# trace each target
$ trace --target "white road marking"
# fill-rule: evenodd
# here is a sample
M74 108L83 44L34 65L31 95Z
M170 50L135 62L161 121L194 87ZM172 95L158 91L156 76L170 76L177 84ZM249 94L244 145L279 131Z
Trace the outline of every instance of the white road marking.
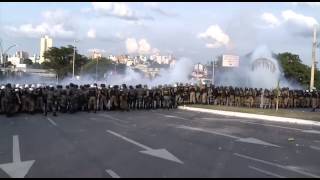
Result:
M115 132L108 130L107 131L107 132L120 138L126 141L144 149L146 150L142 151L139 152L145 154L160 158L176 162L182 164L184 163L176 157L165 149L153 149L147 146L130 139L119 134Z
M320 147L314 146L311 145L310 148L316 150L320 151Z
M112 131L108 130L107 131L107 132L116 136L135 145L147 150L151 150L153 149L149 147L135 141L121 135Z
M267 171L253 166L248 166L249 168L257 171L267 175L273 176L279 178L288 178L283 176Z
M128 122L117 118L110 115L104 114L99 114L99 116L105 117L113 120L116 121L123 123L128 123Z
M241 142L255 144L269 146L271 146L280 148L280 146L263 141L255 138L250 137L246 138L243 138L227 134L222 133L209 129L205 129L192 127L181 125L180 126L176 126L176 128L180 128L185 129L197 131L209 133L223 136L231 138L236 139L236 141Z
M14 135L13 138L13 162L21 162L20 151L19 140L17 135Z
M12 178L24 178L25 176L29 171L33 164L34 164L35 160L25 161L21 161L21 156L20 151L19 140L18 135L14 135L13 138L13 161L12 163L2 164L0 166L1 169L5 172Z
M292 167L288 166L284 166L276 163L266 161L259 159L244 155L236 153L234 153L234 155L242 158L251 160L265 164L276 167L290 171L298 173L303 175L308 176L315 178L320 178L320 176L318 175L317 175L307 172L300 170L297 168Z
M47 120L53 125L57 127L58 126L52 119L48 117Z
M165 117L178 119L185 120L189 120L187 119L182 117L176 116L165 114L159 113L155 113Z
M113 171L109 169L110 170L106 170L107 173L113 178L120 178L120 176L118 175Z
M320 134L320 131L314 130L304 130L301 132L307 133Z

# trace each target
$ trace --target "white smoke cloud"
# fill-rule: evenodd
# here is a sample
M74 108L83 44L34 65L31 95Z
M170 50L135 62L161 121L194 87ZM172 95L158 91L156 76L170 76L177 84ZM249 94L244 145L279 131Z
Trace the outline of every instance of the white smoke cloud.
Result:
M148 54L151 49L151 47L149 43L148 43L146 39L141 39L138 44L139 47L138 52L140 54Z
M89 31L87 33L88 38L95 39L96 37L96 33L95 29L91 29L93 28L89 29Z
M138 20L138 18L135 13L126 3L120 2L92 2L93 10L94 10L102 15L112 16L115 17L127 20Z
M261 15L261 19L265 22L266 22L268 26L272 28L275 27L279 26L281 23L279 19L274 15L271 13L264 13Z
M291 10L286 10L282 12L282 17L284 18L285 22L294 23L292 24L298 25L305 26L309 28L313 28L314 25L318 25L318 23L316 19L312 17L297 13Z
M227 46L229 44L230 40L229 36L221 30L220 26L218 25L211 25L205 32L201 33L198 34L198 37L205 40L210 41L212 42L207 43L206 46L208 48L218 48L223 46Z
M71 76L63 80L60 84L66 85L72 82L80 84L91 84L95 82L99 84L104 83L112 85L120 85L124 83L128 85L132 85L134 86L138 84L148 85L148 87L161 85L166 84L173 84L178 82L181 83L190 83L189 78L189 74L191 73L194 66L192 60L188 58L182 58L177 61L176 65L172 68L166 69L162 69L157 77L153 79L151 79L135 71L129 67L126 70L125 74L118 74L114 72L104 72L105 76L104 76L103 80L96 81L94 74L90 74L82 75L79 80L73 80Z
M72 28L66 25L69 24L69 20L67 20L71 18L67 18L70 14L63 10L54 10L50 11L44 11L42 14L43 22L37 25L28 23L29 24L23 24L19 26L7 26L5 27L8 32L9 30L9 33L13 33L13 35L30 37L33 38L37 38L43 35L48 35L57 38L61 38L63 39L68 38L72 38L75 36L75 32L73 28Z
M277 60L273 58L271 50L265 45L261 45L256 48L251 54L250 56L240 57L240 67L230 70L219 72L219 78L216 79L216 83L219 85L230 86L246 87L259 88L265 88L269 89L271 88L275 88L279 79L280 81L280 87L289 87L293 89L302 88L298 85L287 81L283 75L282 70ZM256 60L261 59L261 58L266 59L266 63L271 62L275 67L274 71L269 67L265 64L261 64L253 68L253 64L255 64Z
M136 39L134 38L128 38L125 43L126 43L126 48L128 53L136 53L138 49L138 45Z
M147 40L143 38L138 41L134 38L127 38L126 43L125 41L127 52L129 53L148 54L154 52L159 52L159 50L155 48L152 49L150 44Z

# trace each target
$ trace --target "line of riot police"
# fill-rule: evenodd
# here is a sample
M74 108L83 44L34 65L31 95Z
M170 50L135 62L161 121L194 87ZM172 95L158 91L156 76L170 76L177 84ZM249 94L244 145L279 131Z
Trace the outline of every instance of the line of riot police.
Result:
M187 84L178 83L174 85L161 85L154 87L142 86L141 84L127 87L126 84L112 86L103 84L92 84L78 85L71 83L64 87L60 85L56 86L51 85L47 86L39 84L35 85L12 85L10 84L2 85L0 91L0 113L10 116L20 112L33 114L34 113L42 113L46 116L49 111L56 117L57 112L66 113L74 113L78 111L96 112L102 110L119 110L126 111L140 109L156 109L161 108L165 109L176 108L180 105L193 104L205 104L255 108L275 108L278 100L279 108L312 108L314 110L320 106L320 92L315 90L314 91L302 90L291 90L288 88L283 88L278 91L275 89L239 88L241 87L207 85Z
M60 85L56 86L50 85L47 86L39 84L35 85L18 85L20 84L12 85L10 84L2 85L0 89L0 113L9 116L19 113L28 113L32 114L37 113L42 113L46 116L50 111L56 117L57 112L66 113L74 113L78 111L96 112L102 110L119 110L126 111L138 109L149 109L164 108L168 109L177 107L175 100L175 96L172 87L167 85L158 87L148 88L147 85L140 85L127 87L126 84L111 86L107 86L104 84L92 84L78 85L71 83L64 87Z

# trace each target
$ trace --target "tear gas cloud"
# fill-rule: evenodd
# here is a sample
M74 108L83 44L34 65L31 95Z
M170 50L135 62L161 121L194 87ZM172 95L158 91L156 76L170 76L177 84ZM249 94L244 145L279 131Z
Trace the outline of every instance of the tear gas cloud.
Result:
M249 56L240 57L240 66L237 68L232 68L232 70L220 71L218 75L216 74L217 79L216 82L217 85L230 86L244 87L261 88L266 88L268 89L277 87L278 80L280 80L280 87L288 87L291 89L301 89L300 85L296 82L292 81L288 81L284 76L282 69L277 60L272 56L272 52L269 50L267 46L260 46L254 50ZM268 67L262 64L254 67L253 66L259 59L268 63L273 64L275 68L272 70Z
M279 65L277 60L272 57L272 52L265 46L260 46L253 51L250 56L246 56L240 57L240 66L237 68L233 68L226 71L215 71L215 84L225 86L249 87L258 88L275 88L277 84L278 80L280 80L280 87L288 87L294 89L300 89L301 87L295 82L290 82L284 78L281 67ZM150 79L135 71L130 68L126 68L126 72L123 74L114 74L106 76L97 82L95 74L87 74L83 75L78 79L73 79L69 76L58 83L64 85L71 83L84 84L101 83L113 85L119 85L123 84L132 85L143 84L141 85L156 86L166 84L173 84L177 82L186 83L190 83L189 77L196 62L188 58L179 58L173 68L165 69L161 69L160 74L153 79ZM37 76L28 76L20 78L10 78L0 81L1 84L8 83L31 84L43 83L44 84L57 84L56 79L44 79ZM258 66L252 69L252 65L258 58L264 58L273 63L276 71L271 71L263 66ZM109 75L109 72L104 73Z
M107 76L104 80L96 81L95 75L85 75L80 77L80 79L75 81L70 78L67 78L60 83L63 84L67 84L71 82L82 84L92 84L93 82L102 83L113 85L119 85L123 84L132 85L143 84L141 85L156 86L166 84L173 84L179 82L189 82L189 76L193 68L193 63L191 59L187 58L180 58L177 62L173 68L163 69L160 70L159 75L154 78L155 79L150 79L144 76L140 73L136 72L130 68L127 68L125 74L115 74Z

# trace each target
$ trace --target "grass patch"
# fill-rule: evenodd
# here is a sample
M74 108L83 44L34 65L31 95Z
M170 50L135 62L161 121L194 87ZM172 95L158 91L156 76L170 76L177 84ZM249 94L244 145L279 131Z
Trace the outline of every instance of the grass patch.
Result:
M246 113L257 114L266 115L283 117L294 118L310 120L320 121L320 112L306 112L294 110L286 109L279 109L277 113L275 110L276 109L266 109L254 108L234 107L225 106L209 105L200 105L196 104L198 105L187 105L187 107L191 107L200 108L217 110L228 111L239 112Z

